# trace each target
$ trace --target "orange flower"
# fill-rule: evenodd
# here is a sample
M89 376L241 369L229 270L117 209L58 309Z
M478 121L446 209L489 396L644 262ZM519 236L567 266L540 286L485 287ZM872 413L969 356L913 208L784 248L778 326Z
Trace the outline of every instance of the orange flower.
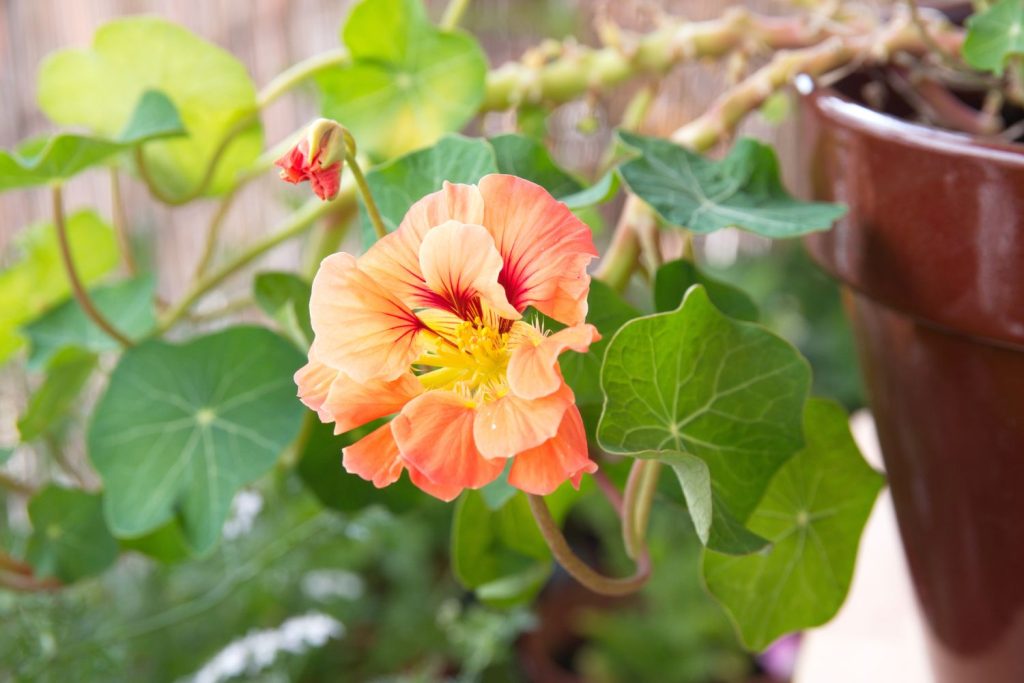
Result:
M315 194L321 199L326 201L336 198L340 188L340 179L344 154L344 140L341 126L337 122L327 119L319 119L309 126L305 136L291 149L274 163L281 169L280 176L283 180L293 184L309 181Z
M541 187L512 175L487 175L478 186L451 184L413 204L397 230L381 239L359 259L342 252L324 259L313 285L310 308L315 337L307 364L295 374L301 400L340 433L393 413L395 418L343 451L343 467L380 487L393 483L406 468L414 485L443 500L452 500L465 488L480 488L497 478L510 458L509 484L531 493L546 495L568 479L577 487L583 474L597 470L589 458L584 428L572 392L561 376L557 356L569 349L583 353L599 336L594 326L584 323L590 279L585 268L597 254L588 228ZM552 335L522 317L528 306L568 326Z

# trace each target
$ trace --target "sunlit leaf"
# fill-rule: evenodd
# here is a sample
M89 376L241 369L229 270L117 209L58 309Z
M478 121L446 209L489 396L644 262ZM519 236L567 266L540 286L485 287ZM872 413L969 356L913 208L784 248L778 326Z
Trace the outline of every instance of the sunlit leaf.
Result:
M536 140L519 134L503 134L489 139L490 143L494 149L499 172L522 177L543 187L556 198L562 198L579 192L583 189L579 182L556 164L543 144Z
M1008 57L1024 54L1024 0L999 0L983 11L973 15L967 21L967 33L962 49L962 56L968 64L978 69L1002 74Z
M493 149L486 141L450 134L430 148L411 153L370 171L367 175L367 181L389 232L397 228L410 206L425 195L441 189L444 182L475 184L483 176L498 171ZM364 244L371 244L376 238L372 226L364 215L363 226Z
M40 224L30 228L17 239L20 255L8 268L0 272L0 365L24 344L19 328L41 312L69 295L70 287L62 266L56 233L51 224ZM92 211L84 210L67 217L67 227L72 253L79 273L86 285L93 284L114 267L118 259L118 251L112 230Z
M70 299L49 310L27 325L22 330L30 343L29 368L40 369L56 352L68 347L77 347L98 353L120 349L119 344L96 325L83 311L75 300ZM152 330L156 322L154 300L155 278L151 275L144 275L110 285L99 286L91 290L90 294L95 305L114 327L132 339L140 339Z
M104 522L100 495L50 485L35 495L29 503L28 510L33 529L27 551L27 559L39 577L55 577L67 583L100 573L115 561L119 547Z
M104 161L113 155L146 141L182 134L184 130L173 104L161 92L149 91L142 95L126 128L119 136L109 139L72 134L60 134L47 138L32 140L13 152L0 151L0 192L9 189L65 180L90 167Z
M316 78L322 93L323 115L340 121L351 130L361 149L379 159L390 158L434 143L445 133L459 130L476 112L483 99L487 61L474 37L459 31L442 31L431 23L420 0L363 0L354 6L342 30L342 39L350 54L349 64L322 71Z
M197 188L226 132L256 112L256 91L243 64L228 52L200 38L177 24L155 17L138 16L114 20L97 30L91 48L63 50L49 57L41 67L38 90L39 106L57 124L84 126L101 135L114 136L128 125L134 106L144 92L157 89L173 101L188 134L182 138L146 144L144 154L152 176L165 193L180 197ZM262 130L256 121L230 144L219 163L210 191L216 193L229 188L235 175L259 155L262 145Z
M750 529L773 542L767 551L742 557L730 556L711 551L705 554L703 571L708 588L733 617L744 643L753 650L763 649L781 635L823 624L835 615L848 592L854 568L859 538L884 479L866 464L850 434L846 414L839 405L819 398L807 402L804 420L807 446L781 467L747 523Z
M622 177L632 191L654 208L666 221L698 233L709 233L725 227L736 227L770 238L785 238L828 229L846 210L841 205L819 202L803 202L791 197L782 187L776 155L770 146L748 138L740 139L724 159L714 161L662 139L620 132L623 142L639 151L641 155L620 165Z
M309 304L311 289L310 284L301 278L291 273L281 272L265 272L256 275L253 285L254 298L261 309L280 324L284 332L302 348L308 348L313 336L310 319Z
M94 353L73 347L66 347L52 356L46 367L46 373L43 383L32 396L24 414L18 421L18 429L22 441L27 442L36 439L60 424L71 408L79 402L79 395L95 368L97 359Z
M236 491L268 471L298 432L304 410L296 398L292 375L304 359L291 343L263 328L235 327L179 345L153 340L127 350L110 378L109 386L96 408L88 434L88 454L104 482L106 516L112 531L119 537L137 537L153 531L177 515L190 546L200 554L215 544Z
M790 344L757 325L729 319L712 305L704 288L692 287L677 310L636 319L624 324L609 343L600 378L606 398L598 429L598 441L608 452L649 457L648 451L690 454L704 460L710 471L713 496L698 497L718 510L698 510L691 513L697 518L743 522L753 510L778 468L802 446L802 412L810 382L810 366ZM728 552L750 552L750 544L735 545L737 535L711 524L707 545Z
M690 261L681 259L664 264L658 269L655 276L654 291L655 309L660 312L671 311L678 307L690 286L699 284L703 286L708 296L718 309L733 318L748 321L757 321L759 317L757 306L745 292L738 288L711 277Z

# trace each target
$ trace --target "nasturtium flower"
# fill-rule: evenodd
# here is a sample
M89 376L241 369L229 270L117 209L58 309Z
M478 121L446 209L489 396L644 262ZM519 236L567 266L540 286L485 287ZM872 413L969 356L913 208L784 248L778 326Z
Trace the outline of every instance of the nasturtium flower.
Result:
M309 181L315 194L322 200L330 200L335 198L339 192L345 141L342 127L337 122L327 119L319 119L310 125L302 139L274 164L281 169L280 178L293 184Z
M564 351L584 352L600 335L585 321L590 280L585 268L597 254L588 227L539 185L514 176L496 174L483 177L478 185L451 184L413 204L396 231L384 236L360 258L342 252L325 258L313 283L310 309L315 338L309 352L309 363L295 374L301 400L340 433L392 414L394 418L343 451L343 467L381 487L395 482L406 469L415 485L442 500L453 500L464 488L479 488L496 479L510 462L508 482L527 492L546 496L568 479L577 487L582 476L598 468L589 458L584 428L572 391L562 377L557 358ZM545 330L529 307L566 326L553 334Z

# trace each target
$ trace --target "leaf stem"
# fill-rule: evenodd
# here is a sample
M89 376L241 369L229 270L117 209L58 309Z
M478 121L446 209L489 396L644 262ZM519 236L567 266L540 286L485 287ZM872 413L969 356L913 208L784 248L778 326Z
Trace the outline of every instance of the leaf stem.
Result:
M450 31L458 27L464 14L470 3L470 0L449 0L439 25L442 29Z
M319 71L325 68L344 65L349 61L348 51L342 47L315 55L300 62L287 69L272 79L259 93L257 97L257 108L263 109L289 90L313 76Z
M621 578L615 578L604 576L589 566L573 552L557 524L552 517L543 496L529 494L528 503L542 535L556 560L574 579L587 588L602 595L615 596L629 595L640 590L649 578L651 568L649 555L645 550L636 561L636 570L632 576Z
M137 275L138 270L128 232L127 223L123 205L119 171L116 167L111 167L110 174L111 209L112 223L122 256L125 268L129 276Z
M33 495L35 491L34 487L29 484L13 478L0 471L0 488L6 489L12 492L20 495L29 496Z
M632 464L624 494L622 512L622 524L623 540L627 553L631 559L635 559L644 551L651 508L662 464L655 460L638 460Z
M163 334L185 316L192 305L212 289L236 272L279 244L301 234L312 226L316 220L333 210L344 207L354 200L354 187L342 188L337 198L330 202L323 202L317 199L312 199L285 221L281 228L250 247L217 269L200 278L189 292L163 316L155 331L157 335Z
M197 264L193 280L197 281L207 272L214 256L222 227L242 185L238 184L222 197L208 227L202 254Z
M374 199L356 156L356 148L354 139L346 128L342 128L345 144L345 160L350 170L373 226L378 239L387 236L387 231L377 205Z
M52 186L52 205L54 222L63 266L68 278L74 297L84 312L102 331L115 340L123 347L127 348L133 345L132 341L113 326L95 306L79 275L75 266L69 240L63 203L62 188L58 183Z

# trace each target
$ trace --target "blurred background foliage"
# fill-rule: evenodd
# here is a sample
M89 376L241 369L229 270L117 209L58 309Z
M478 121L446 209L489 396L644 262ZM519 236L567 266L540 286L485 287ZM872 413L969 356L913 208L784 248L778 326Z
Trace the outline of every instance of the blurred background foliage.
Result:
M312 434L295 470L280 468L237 497L221 543L203 558L186 560L174 535L151 539L143 551L179 561L159 562L129 548L108 572L58 591L27 594L0 591L0 681L395 681L563 681L693 683L768 680L755 659L741 650L727 617L702 590L698 576L700 544L690 525L678 522L684 506L677 484L665 477L655 507L650 549L658 570L640 595L615 601L589 595L557 570L533 609L485 605L456 583L448 557L453 509L402 485L380 492L339 470L337 453L345 439L309 421ZM774 243L728 231L696 242L710 273L745 290L759 307L763 323L795 343L814 365L816 394L837 398L850 410L863 404L854 360L836 286L812 265L798 242ZM493 65L513 57L542 36L589 35L594 10L584 2L481 0L465 24L480 37ZM347 3L255 3L251 18L234 3L203 4L202 23L232 16L219 33L208 23L200 34L229 45L254 21L252 44L229 46L267 80L268 67L255 56L262 31L309 38L310 54L333 41ZM561 164L585 176L598 163L629 92L607 99L564 105L538 127ZM198 240L180 234L190 216L142 208L143 190L131 186L125 199L144 227L167 224L161 231L139 230L138 256L145 262L161 259L160 295L176 299L187 284L188 268L174 263L194 261ZM616 518L601 497L587 494L577 500L566 521L569 536L587 558L610 571L628 572ZM18 451L19 463L32 458L31 474L38 479L74 477L82 466L82 407L72 407L45 439ZM651 133L670 131L712 95L723 76L720 67L687 67L667 83L650 115ZM624 24L642 27L660 10L700 17L721 11L721 2L685 0L671 3L627 2L604 8ZM13 0L0 6L6 56L28 39L22 30L58 11L58 4ZM32 531L22 498L0 492L0 548L17 557L26 555ZM11 258L14 231L44 215L45 197L0 196L0 249ZM23 359L2 369L0 444L7 444L27 398ZM69 43L67 22L3 69L5 93L25 93L33 79L40 48ZM226 239L264 229L277 214L272 202L247 201L225 231ZM3 148L39 130L37 115L12 108L0 118ZM75 5L91 25L134 4L107 2ZM267 125L270 140L306 114L300 110L274 110ZM25 322L68 295L61 290L19 312ZM589 210L584 219L597 229L612 219L619 205ZM286 250L274 264L293 269L302 255ZM196 2L158 8L184 19ZM87 181L75 188L78 198L102 194ZM509 123L491 119L479 124L483 132L496 132ZM753 131L787 142L762 122ZM704 94L681 105L686 89ZM34 97L11 97L31 109ZM651 302L633 298L640 310L651 310ZM0 448L0 466L14 453ZM428 3L436 16L444 3ZM283 66L296 57L278 54Z

